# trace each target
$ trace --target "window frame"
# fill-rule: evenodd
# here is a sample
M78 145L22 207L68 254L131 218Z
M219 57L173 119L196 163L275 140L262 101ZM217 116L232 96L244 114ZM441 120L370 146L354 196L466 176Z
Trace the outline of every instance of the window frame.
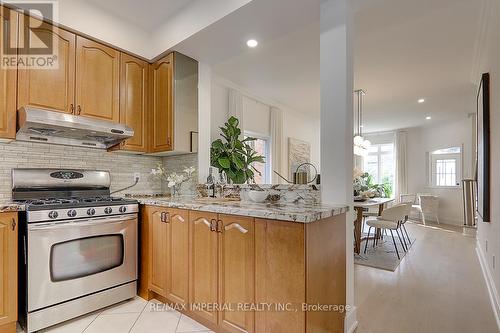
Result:
M243 138L251 137L265 141L265 162L264 164L265 168L264 183L259 185L267 184L271 184L272 174L271 176L272 164L272 157L271 146L272 148L271 142L272 138L268 135L263 134L251 131L243 130Z
M382 157L385 155L392 155L394 160L395 154L395 147L394 143L388 142L389 143L372 144L371 148L372 147L377 147L377 153L374 152L368 153L367 157L368 156L377 156L377 175L378 179L374 179L374 182L379 184L383 182L382 181L381 177L383 168L382 163ZM382 151L382 146L389 146L387 145L392 145L393 149L392 148L392 152L386 152ZM394 162L393 165L393 177L395 177L395 171ZM365 159L363 162L363 169L365 169ZM394 182L393 180L393 184L394 186Z
M461 188L461 181L463 177L463 144L461 145L450 145L445 147L441 147L433 150L427 153L428 173L428 187L434 189L457 189ZM437 160L456 160L455 171L455 183L458 185L437 185L437 169ZM460 148L460 152L456 153L452 153L436 154L433 152L453 148Z

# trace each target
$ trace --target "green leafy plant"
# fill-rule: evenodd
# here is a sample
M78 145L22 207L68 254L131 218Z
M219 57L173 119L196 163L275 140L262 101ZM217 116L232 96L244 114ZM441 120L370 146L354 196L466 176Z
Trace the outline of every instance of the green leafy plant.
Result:
M363 192L372 191L376 191L376 196L384 198L391 198L393 191L391 179L390 180L388 176L383 179L381 184L375 184L373 180L373 176L366 172L357 174L354 180L353 187L354 185L354 194L357 195L361 194Z
M246 182L254 181L255 172L260 173L253 165L255 163L265 163L265 158L257 153L251 145L255 138L250 137L240 140L241 130L238 126L240 122L236 117L232 117L220 128L222 139L218 139L212 142L211 147L211 165L226 173L227 177L236 184L242 184Z

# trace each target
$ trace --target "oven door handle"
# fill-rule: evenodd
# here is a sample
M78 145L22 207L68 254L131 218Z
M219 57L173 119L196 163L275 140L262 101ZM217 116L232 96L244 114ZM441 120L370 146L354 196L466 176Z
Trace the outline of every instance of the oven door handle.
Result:
M38 223L35 225L29 225L28 229L31 231L46 230L51 230L69 228L76 227L93 226L107 224L116 224L123 223L127 221L136 220L137 216L133 214L132 216L112 217L97 218L90 220L83 220L49 223Z

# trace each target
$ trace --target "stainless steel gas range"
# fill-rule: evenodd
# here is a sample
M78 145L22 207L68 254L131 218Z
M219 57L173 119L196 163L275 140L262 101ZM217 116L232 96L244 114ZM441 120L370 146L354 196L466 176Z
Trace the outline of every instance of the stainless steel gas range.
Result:
M20 217L20 268L19 295L20 321L28 333L42 329L64 321L136 296L137 266L137 242L138 206L137 201L110 197L110 174L104 171L37 169L14 169L12 173L13 184L12 189L13 199L26 204L26 213Z

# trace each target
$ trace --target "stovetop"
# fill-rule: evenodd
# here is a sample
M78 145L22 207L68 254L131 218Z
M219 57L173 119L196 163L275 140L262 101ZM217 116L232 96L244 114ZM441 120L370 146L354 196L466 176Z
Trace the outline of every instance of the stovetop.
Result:
M31 211L38 210L47 210L71 208L92 207L123 205L136 204L137 200L125 198L106 196L99 196L95 197L85 197L79 198L75 197L71 198L45 198L19 201L17 201L26 205L26 209Z

